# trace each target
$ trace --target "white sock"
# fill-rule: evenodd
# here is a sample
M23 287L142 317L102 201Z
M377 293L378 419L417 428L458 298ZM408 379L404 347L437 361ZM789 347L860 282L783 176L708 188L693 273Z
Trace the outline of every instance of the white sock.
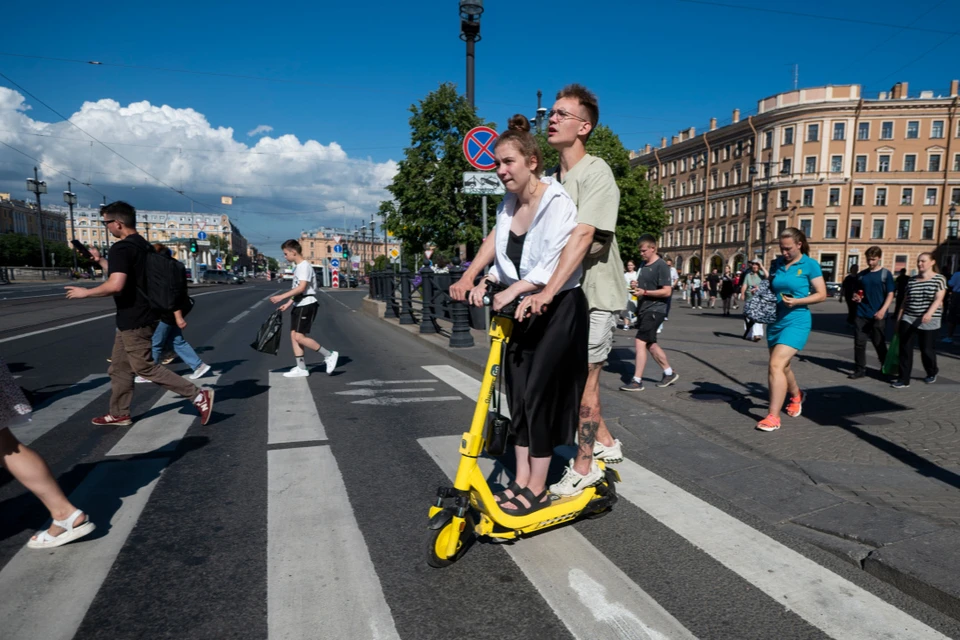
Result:
M642 379L635 376L633 377L633 381L637 382L642 384Z
M296 360L296 366L301 369L306 369L305 362L303 357L297 357Z
M671 376L673 373L672 367L667 367L667 368L663 370L664 375L669 376Z
M327 357L329 356L331 352L325 348L321 346L318 351L322 356Z

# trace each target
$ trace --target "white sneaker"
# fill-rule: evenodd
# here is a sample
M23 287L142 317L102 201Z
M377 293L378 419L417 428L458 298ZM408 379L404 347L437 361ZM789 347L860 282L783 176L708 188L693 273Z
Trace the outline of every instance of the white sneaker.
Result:
M302 369L295 365L293 368L283 374L283 377L290 378L307 377L310 375L308 369Z
M600 483L603 478L603 473L595 462L591 461L590 469L586 475L582 475L574 470L574 459L571 459L560 481L550 486L549 493L563 497L567 497L579 495L585 489Z
M332 375L337 365L339 357L338 351L331 351L329 355L324 360L326 367L326 371L328 375Z
M139 375L135 377L135 383L139 384L144 383L146 383L151 382Z
M197 380L201 378L208 373L211 369L210 365L204 363L188 377L192 380Z
M621 442L615 438L613 446L604 446L600 441L595 441L593 452L595 460L601 460L608 464L615 464L623 461Z
M663 324L661 323L662 324L658 326L657 333L662 333L663 328Z

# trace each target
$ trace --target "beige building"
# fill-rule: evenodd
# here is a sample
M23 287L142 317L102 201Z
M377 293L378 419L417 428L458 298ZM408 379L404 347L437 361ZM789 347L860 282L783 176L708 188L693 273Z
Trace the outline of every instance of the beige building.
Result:
M787 92L759 100L757 114L741 120L739 110L734 110L731 124L718 128L714 118L708 131L698 135L693 128L680 132L669 145L663 138L658 149L647 145L631 162L648 168L648 178L662 187L669 220L661 239L662 254L673 258L681 272L740 266L747 258L764 254L766 264L777 255L777 232L791 225L802 229L810 239L811 256L820 262L827 281L840 281L852 264L864 265L863 252L873 244L882 247L884 267L914 271L918 253L936 250L942 269L957 271L960 246L951 212L960 209L960 99L957 81L952 81L948 96L925 90L911 97L904 82L872 99L862 98L860 85L828 86Z
M349 263L357 262L361 265L372 264L377 257L385 254L383 234L373 235L369 229L361 230L340 230L333 228L321 228L315 231L308 231L302 232L299 238L304 258L314 265L322 265L327 264L325 260L336 258L341 260L341 270L350 270L343 262L342 253L336 254L333 250L336 245L347 245L350 253ZM388 237L387 248L399 246L395 238Z
M0 233L11 233L29 236L39 236L40 221L35 204L17 200L10 199L9 194L0 194ZM53 241L66 242L68 238L66 227L65 217L58 212L43 205L43 237L45 241Z

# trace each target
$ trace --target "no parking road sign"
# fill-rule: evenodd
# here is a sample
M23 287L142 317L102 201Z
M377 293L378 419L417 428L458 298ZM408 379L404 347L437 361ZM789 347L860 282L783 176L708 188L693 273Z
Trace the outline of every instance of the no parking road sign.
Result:
M492 129L485 126L478 126L468 132L463 142L463 152L468 162L476 168L482 171L488 171L495 168L494 149L498 134Z

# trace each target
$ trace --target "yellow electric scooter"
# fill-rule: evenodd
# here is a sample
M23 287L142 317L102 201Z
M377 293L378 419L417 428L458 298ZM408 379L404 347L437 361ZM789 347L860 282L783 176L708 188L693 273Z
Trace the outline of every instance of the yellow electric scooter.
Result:
M461 558L472 535L483 536L499 541L507 541L582 517L598 517L608 512L618 499L614 483L620 480L618 472L597 461L605 476L600 484L588 488L578 495L569 497L553 497L550 505L526 515L512 515L500 508L478 463L484 447L484 431L497 377L500 372L502 346L510 341L516 307L516 302L493 314L490 330L491 346L470 430L462 435L459 451L461 456L453 487L439 487L435 504L429 509L427 564L441 569ZM490 305L493 294L491 289L484 299L485 304ZM479 517L479 522L475 521L474 511Z

